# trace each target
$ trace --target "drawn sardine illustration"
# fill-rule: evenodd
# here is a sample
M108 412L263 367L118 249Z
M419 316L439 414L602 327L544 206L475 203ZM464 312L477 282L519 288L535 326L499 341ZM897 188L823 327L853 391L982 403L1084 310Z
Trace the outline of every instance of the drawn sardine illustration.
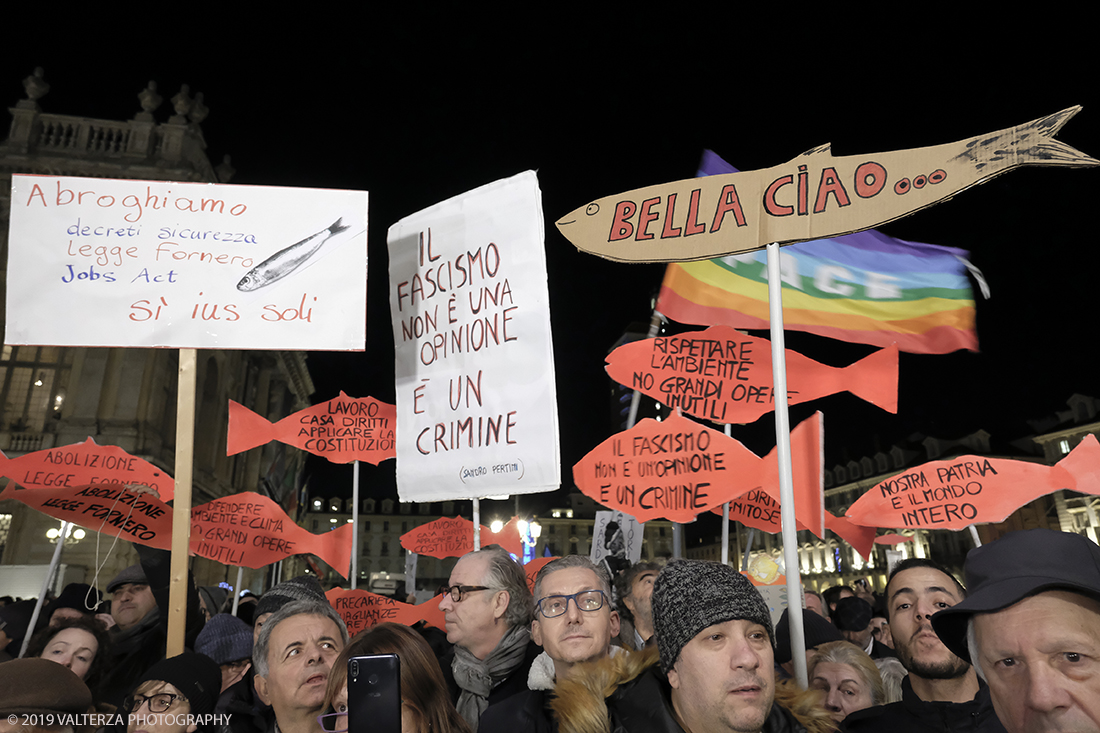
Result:
M250 292L282 279L297 269L316 253L329 238L351 227L342 224L342 216L329 227L281 250L257 265L242 278L236 286L239 291Z
M562 217L556 224L560 232L579 249L608 259L625 262L671 262L709 259L762 248L773 242L788 244L836 236L879 226L948 199L963 191L1020 166L1092 167L1100 165L1097 160L1052 137L1081 109L1078 105L1028 123L952 143L915 149L834 157L828 144L814 148L786 163L770 168L690 179L646 187L594 200Z

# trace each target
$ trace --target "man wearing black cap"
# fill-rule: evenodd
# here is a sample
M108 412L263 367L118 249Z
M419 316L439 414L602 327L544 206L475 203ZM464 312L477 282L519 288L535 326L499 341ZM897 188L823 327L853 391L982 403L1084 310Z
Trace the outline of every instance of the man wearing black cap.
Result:
M960 603L966 596L966 590L949 571L930 560L914 558L902 562L894 568L886 587L885 598L897 656L909 674L902 680L902 701L854 712L845 719L844 726L851 732L889 730L893 733L964 731L971 733L998 733L1004 730L993 710L988 687L979 681L970 665L946 647L933 630L930 619L936 612Z
M1014 532L969 552L964 571L972 594L964 601L933 616L932 624L946 646L961 657L970 659L990 689L993 705L1003 725L1013 733L1060 730L1100 731L1100 547L1082 535L1042 529Z
M874 615L872 606L865 599L855 596L842 598L837 602L833 616L834 623L844 639L860 648L873 659L898 656L893 650L875 639L871 623Z
M830 730L834 726L825 711L803 702L814 695L785 686L777 688L774 672L773 631L769 610L759 593L745 577L725 564L681 559L668 564L655 581L652 604L660 670L653 650L607 658L577 677L559 682L553 707L563 731L605 730L610 717L611 729L637 733L653 731L707 733L730 730L773 733ZM807 712L792 713L795 706Z
M117 625L111 629L111 657L96 692L96 699L117 706L136 680L166 655L170 574L170 552L135 544L141 562L126 568L108 583L106 590L112 594L111 614ZM193 648L195 639L204 623L192 577L188 571L187 584L187 614L185 624L185 646Z

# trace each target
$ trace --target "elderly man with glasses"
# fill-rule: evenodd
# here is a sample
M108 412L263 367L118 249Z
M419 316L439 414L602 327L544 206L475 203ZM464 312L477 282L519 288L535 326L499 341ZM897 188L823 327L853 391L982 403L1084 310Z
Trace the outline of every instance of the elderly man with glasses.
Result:
M611 641L620 631L619 615L612 607L610 579L606 571L583 556L569 555L548 563L538 574L534 588L535 612L532 628L532 639L544 649L531 666L527 679L528 692L511 697L482 716L480 730L485 732L523 730L549 733L555 729L549 705L557 682L569 678L580 664L602 659L622 648L611 646Z
M531 596L523 569L499 546L491 545L483 549L466 554L455 565L446 588L441 588L440 610L444 612L447 638L455 647L439 660L457 709L475 731L486 709L526 689L527 672L540 649L530 641Z

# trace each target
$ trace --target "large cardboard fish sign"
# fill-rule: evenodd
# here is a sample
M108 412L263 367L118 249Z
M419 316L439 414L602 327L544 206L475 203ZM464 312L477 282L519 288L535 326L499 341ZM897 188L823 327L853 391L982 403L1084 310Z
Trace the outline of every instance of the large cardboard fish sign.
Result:
M778 533L782 530L780 504L778 500L778 486L766 489L754 489L730 501L729 517L730 521L736 521L748 527L771 533ZM869 558L875 543L876 528L865 527L854 524L844 517L837 517L830 512L823 511L824 529L830 530L850 545L865 558ZM802 522L798 515L798 508L796 505L796 524L798 530L808 530L824 540L824 532L816 531ZM718 514L722 514L721 507L712 510Z
M341 616L347 626L349 635L353 636L357 633L380 623L389 622L410 626L422 621L441 630L445 629L444 613L439 610L440 596L418 605L411 605L392 598L360 589L352 590L333 588L325 594L329 602Z
M229 400L229 422L227 440L227 455L233 455L275 440L307 451L336 463L346 463L359 460L377 464L396 455L395 431L396 427L396 406L372 398L350 398L342 390L338 397L295 413L274 424L235 401Z
M751 491L771 487L778 493L778 462L774 450L762 459L735 439L675 413L663 421L644 419L628 430L610 437L586 455L573 469L574 481L582 492L604 506L630 514L642 522L662 518L677 522L688 522L700 514ZM821 414L817 414L791 431L792 473L797 506L803 502L806 525L823 530Z
M1091 167L1100 162L1052 137L1081 109L1078 105L1028 123L944 145L880 153L834 157L828 144L812 149L784 164L765 169L690 179L646 187L598 199L569 213L556 222L559 231L579 249L612 260L628 262L672 262L708 259L759 249L773 242L784 244L827 238L873 228L923 209L1020 166Z
M263 495L253 492L244 492L221 498L191 509L190 553L228 565L260 568L291 556L310 553L322 559L343 576L348 576L354 527L348 522L330 531L315 535L294 522L277 503Z
M1044 495L1063 489L1093 495L1100 494L1100 443L1094 435L1089 435L1064 458L1053 466L1025 461L968 455L948 460L934 461L896 475L872 487L849 508L846 515L853 523L870 527L943 529L959 530L976 523L995 523L1003 521L1018 508Z
M729 326L719 325L703 331L637 341L618 347L607 358L607 373L624 386L640 391L665 405L709 421L724 423L750 423L775 409L771 341L742 334ZM827 366L788 349L786 355L789 405L804 402L847 390L891 413L897 413L898 349L892 345L844 368Z
M171 550L172 508L144 489L128 489L121 486L110 487L96 486L20 489L10 482L0 495L0 499L13 499L57 519L74 523L83 528L155 548Z
M27 489L96 487L144 487L151 490L162 501L170 501L174 495L174 479L164 471L143 459L129 454L120 447L109 445L99 446L90 437L84 442L36 451L10 460L0 452L0 474Z
M402 547L410 552L437 558L459 557L473 550L473 522L460 517L449 518L444 517L412 529L400 537ZM509 553L522 558L522 541L518 528L518 518L513 517L497 534L483 524L480 529L480 543L482 547L491 544L498 544Z

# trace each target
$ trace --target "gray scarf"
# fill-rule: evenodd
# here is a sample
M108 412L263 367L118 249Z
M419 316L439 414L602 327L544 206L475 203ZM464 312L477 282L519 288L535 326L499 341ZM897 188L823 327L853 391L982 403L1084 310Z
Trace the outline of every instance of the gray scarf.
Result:
M493 687L507 677L518 668L524 659L530 635L529 629L521 626L511 628L485 660L480 660L462 646L456 644L452 668L454 679L462 691L456 705L458 711L476 732L481 715L488 707L487 698Z

